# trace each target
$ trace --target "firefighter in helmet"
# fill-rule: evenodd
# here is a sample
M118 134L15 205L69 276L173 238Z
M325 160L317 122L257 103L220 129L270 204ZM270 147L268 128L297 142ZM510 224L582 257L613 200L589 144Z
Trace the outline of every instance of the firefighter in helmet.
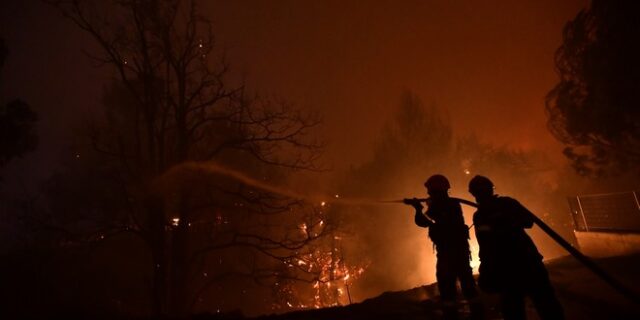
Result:
M476 176L469 182L469 191L476 199L478 208L473 217L478 244L480 261L478 285L485 292L501 294L501 308L505 320L518 319L525 319L525 296L529 296L532 300L541 319L563 319L563 310L555 295L540 253L531 239L523 229L533 227L533 214L516 200L508 197L499 196L494 194L494 186L490 179L483 176Z
M436 277L443 307L445 318L452 319L457 319L456 297L457 293L455 280L459 280L463 295L470 303L473 318L482 318L482 307L479 301L470 265L469 228L465 223L460 203L449 196L450 183L445 176L438 174L430 177L425 183L429 197L427 210L423 214L423 207L419 201L408 201L415 207L415 222L419 227L429 228L428 234L434 245L437 257L436 270Z

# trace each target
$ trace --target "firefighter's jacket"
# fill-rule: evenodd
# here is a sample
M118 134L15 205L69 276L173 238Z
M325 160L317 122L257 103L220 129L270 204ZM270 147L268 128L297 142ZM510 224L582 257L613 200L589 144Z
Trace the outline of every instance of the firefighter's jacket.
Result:
M434 199L429 205L428 209L424 215L416 211L415 222L418 226L425 227L429 227L429 237L433 242L439 255L448 248L468 248L468 241L469 237L468 228L465 224L462 210L460 204L457 200L448 197L441 199ZM468 251L465 253L468 255Z
M481 287L498 290L513 281L517 281L532 268L537 268L541 266L542 256L538 251L535 245L524 229L532 227L534 220L531 212L514 199L508 197L494 196L490 200L481 203L473 218L479 249L480 266L479 270L480 276L479 283Z

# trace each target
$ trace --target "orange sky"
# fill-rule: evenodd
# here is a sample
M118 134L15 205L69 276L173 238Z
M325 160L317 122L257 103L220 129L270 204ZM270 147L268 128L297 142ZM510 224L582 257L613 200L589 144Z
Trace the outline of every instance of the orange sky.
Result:
M409 89L420 95L425 103L434 103L448 111L458 134L475 133L487 141L520 147L542 149L561 160L560 147L545 129L544 97L557 81L553 66L553 53L560 44L563 25L587 4L586 0L555 1L551 0L505 1L293 1L217 1L206 10L212 14L220 43L227 48L234 69L246 75L249 85L267 94L278 94L302 106L320 110L325 120L324 131L330 143L326 158L338 165L356 162L367 157L377 133L399 99L403 90ZM343 162L346 151L351 157Z
M562 26L587 4L587 0L455 1L430 0L412 1L344 1L250 0L234 1L204 1L204 11L212 18L220 46L226 48L233 74L245 77L249 87L265 94L276 94L294 102L300 107L318 110L324 118L322 132L330 143L326 153L326 162L338 168L365 160L370 156L371 145L405 89L411 89L427 103L434 103L448 111L458 134L475 133L487 141L548 151L561 162L560 147L545 129L544 97L557 81L553 66L553 53L561 42ZM81 50L95 47L91 39L49 7L36 0L0 2L0 35L6 39L10 54L2 73L3 84L0 95L7 99L19 97L31 104L40 116L39 130L41 139L40 147L9 171L29 172L34 178L46 176L53 168L59 153L67 152L70 131L99 108L102 87L110 78L111 71L94 67Z

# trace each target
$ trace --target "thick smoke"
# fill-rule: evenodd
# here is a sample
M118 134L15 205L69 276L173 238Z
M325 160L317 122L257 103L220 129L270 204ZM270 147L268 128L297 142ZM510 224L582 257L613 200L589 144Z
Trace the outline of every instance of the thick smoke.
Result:
M439 173L448 177L452 184L451 195L473 200L467 190L468 180L478 173L490 177L496 185L498 194L515 197L536 214L566 236L570 234L570 222L563 193L564 186L557 172L543 154L514 150L507 147L497 147L483 142L474 137L457 137L454 133L448 116L435 106L425 106L418 97L407 92L402 98L393 118L388 121L374 147L373 157L345 174L339 191L343 197L365 197L379 199L414 197L426 197L426 191L422 184L431 175ZM352 289L359 300L392 290L402 290L435 282L435 252L425 230L416 226L413 221L413 208L405 206L378 206L374 207L350 206L337 210L343 228L347 229L350 239L348 249L353 259L361 259L369 265L367 273ZM538 230L531 230L531 234L546 258L551 258L563 253ZM477 246L473 230L471 230L472 266L478 267ZM473 208L464 208L465 220L468 225L472 225Z
M342 259L349 264L366 267L363 276L352 284L351 297L357 301L388 291L406 289L435 282L435 251L424 229L417 227L413 221L413 209L398 203L387 203L383 201L411 197L425 197L424 181L432 174L441 173L448 177L452 183L451 196L473 200L467 190L467 182L475 174L487 175L495 182L497 194L514 197L566 237L570 234L570 223L564 197L567 182L559 177L567 173L556 171L543 154L519 151L487 144L474 137L455 137L448 116L435 106L426 106L414 95L408 93L403 96L394 118L390 119L378 139L371 159L346 172L333 172L334 187L323 187L336 192L318 192L320 183L309 183L306 188L293 187L289 184L274 185L214 162L192 162L183 164L170 170L159 182L172 180L186 171L225 176L264 191L325 207L329 223L342 235ZM540 231L535 229L530 232L546 258L554 258L563 252ZM477 270L478 262L474 230L471 229L472 266ZM464 207L465 222L471 226L473 209Z

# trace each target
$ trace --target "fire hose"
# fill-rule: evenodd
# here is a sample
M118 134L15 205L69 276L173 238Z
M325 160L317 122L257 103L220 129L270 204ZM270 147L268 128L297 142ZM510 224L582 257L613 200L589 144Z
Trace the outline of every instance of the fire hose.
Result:
M583 254L556 232L542 220L532 213L531 214L534 223L557 243L570 253L572 256L615 290L633 302L640 305L640 296L635 292L617 280L595 263L592 259ZM429 205L431 201L429 198L412 198L410 199L384 201L388 203L402 203L410 205L423 202ZM477 204L471 201L459 198L451 198L462 204L477 208Z

